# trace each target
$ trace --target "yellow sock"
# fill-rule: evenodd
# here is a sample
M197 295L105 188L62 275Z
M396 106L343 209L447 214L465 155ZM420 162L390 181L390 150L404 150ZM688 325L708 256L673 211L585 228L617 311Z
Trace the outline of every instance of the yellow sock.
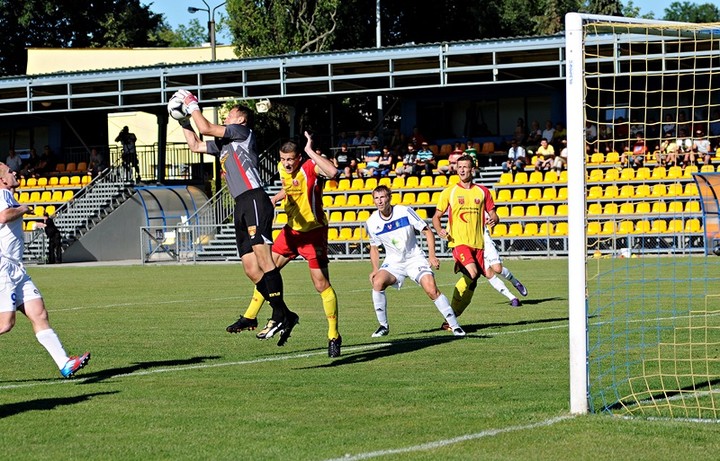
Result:
M252 298L248 307L243 315L244 318L253 319L257 318L258 313L262 306L265 300L264 298L257 289L255 289Z
M338 310L336 293L331 285L320 294L328 323L328 339L335 339L339 337L338 326Z
M456 316L459 317L469 305L474 294L474 286L471 280L467 276L463 275L458 281L455 286L451 302L451 306Z

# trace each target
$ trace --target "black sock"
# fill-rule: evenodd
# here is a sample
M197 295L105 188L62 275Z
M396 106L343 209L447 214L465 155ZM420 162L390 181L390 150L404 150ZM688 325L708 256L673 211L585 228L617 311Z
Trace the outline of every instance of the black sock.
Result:
M265 273L259 284L264 283L267 295L261 292L272 307L272 320L279 322L283 320L289 311L284 301L283 292L283 281L278 268L277 268Z

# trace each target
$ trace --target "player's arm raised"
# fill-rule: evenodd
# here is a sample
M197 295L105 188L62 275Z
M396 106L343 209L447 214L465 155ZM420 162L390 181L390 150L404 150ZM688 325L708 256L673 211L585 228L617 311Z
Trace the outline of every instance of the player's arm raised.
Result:
M192 93L186 90L179 90L175 95L180 95L183 99L186 114L191 117L199 132L204 136L224 137L225 132L225 126L212 123L205 118L199 106L197 97Z
M312 147L312 137L306 130L304 134L307 140L305 147L305 152L315 163L317 172L328 178L332 178L336 176L338 172L337 168L332 161L316 153L315 152Z

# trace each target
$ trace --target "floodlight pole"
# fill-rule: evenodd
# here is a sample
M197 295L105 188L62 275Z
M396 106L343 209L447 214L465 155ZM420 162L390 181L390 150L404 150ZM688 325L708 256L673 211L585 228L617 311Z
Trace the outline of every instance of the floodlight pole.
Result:
M193 14L199 11L204 11L208 13L208 27L209 41L211 49L211 60L214 61L216 60L216 24L214 19L216 10L221 7L227 3L226 1L221 3L214 7L210 7L206 0L200 0L205 4L206 8L188 7L188 12Z

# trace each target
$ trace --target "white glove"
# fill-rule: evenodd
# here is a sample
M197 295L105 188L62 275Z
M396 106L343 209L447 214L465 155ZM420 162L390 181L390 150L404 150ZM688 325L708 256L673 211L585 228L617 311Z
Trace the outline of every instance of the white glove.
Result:
M183 99L184 106L183 108L186 115L190 116L194 112L200 110L197 97L193 94L187 90L181 89L174 94Z

